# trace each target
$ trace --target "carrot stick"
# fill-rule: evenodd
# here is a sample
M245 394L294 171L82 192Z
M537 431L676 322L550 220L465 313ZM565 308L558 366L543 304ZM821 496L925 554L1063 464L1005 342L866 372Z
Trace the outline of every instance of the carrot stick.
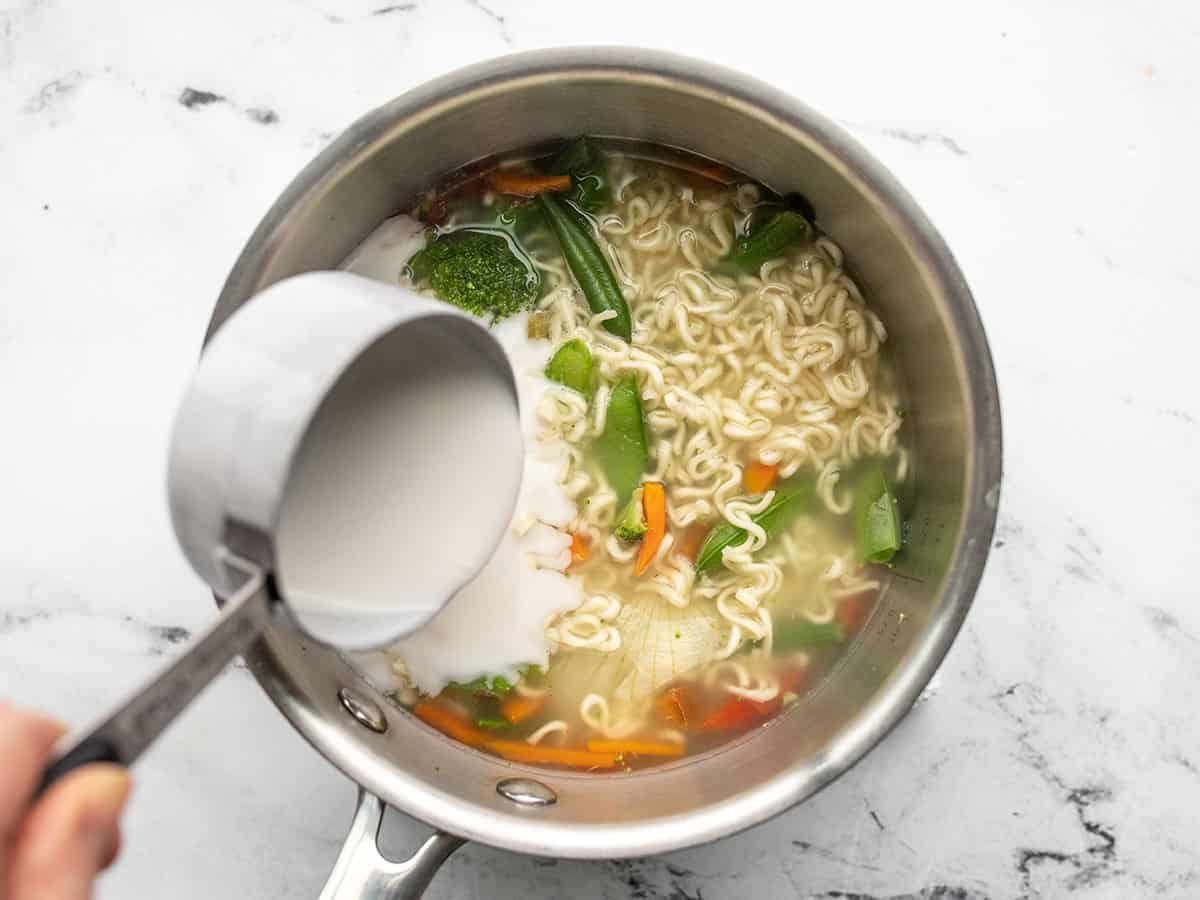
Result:
M687 723L687 717L682 704L674 689L670 689L655 700L655 708L660 718L665 722L686 727Z
M529 696L513 691L501 703L501 712L505 719L513 724L518 724L528 719L539 711L543 704L544 696Z
M590 557L590 540L587 535L572 532L570 549L571 551L571 565L584 562Z
M702 522L694 522L687 526L674 545L674 552L688 560L694 562L710 530L710 526Z
M648 569L664 539L666 531L666 510L664 485L659 482L645 482L643 486L642 502L647 528L642 541L635 567L635 574L642 575Z
M445 734L469 746L477 747L482 745L492 737L474 726L447 707L435 701L424 700L418 703L413 709L413 713L428 724Z
M779 476L779 466L755 461L746 466L743 479L744 487L749 493L758 494L764 493L774 485Z
M487 743L484 747L507 759L518 762L550 764L588 769L601 768L614 768L620 764L619 754L612 752L593 752L585 749L559 748L508 740L495 740Z
M682 756L685 751L684 743L627 740L589 740L586 745L589 752L627 754L649 756Z
M684 728L688 727L689 718L694 718L696 703L691 691L687 685L676 685L665 690L655 701L655 707L659 717L665 723L680 726Z
M502 167L489 173L488 181L492 188L502 193L526 197L532 197L542 193L568 191L571 187L572 181L570 175L553 175L529 174Z

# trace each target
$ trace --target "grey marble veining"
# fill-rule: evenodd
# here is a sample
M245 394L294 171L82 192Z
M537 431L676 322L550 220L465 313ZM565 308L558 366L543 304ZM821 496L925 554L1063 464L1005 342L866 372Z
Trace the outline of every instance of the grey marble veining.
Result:
M355 116L430 77L490 55L563 43L639 43L707 57L772 82L838 119L890 167L941 227L973 286L993 346L1004 405L1007 456L1000 525L977 605L924 703L867 759L805 806L718 844L643 861L591 863L530 859L471 845L449 860L430 897L715 899L757 897L978 900L1200 896L1200 729L1194 707L1200 668L1200 590L1191 574L1200 508L1196 234L1200 12L1195 4L1125 2L1072 10L1055 4L737 4L736 10L612 0L602 7L507 0L279 0L210 2L11 0L0 7L0 163L5 174L0 232L0 408L5 409L0 576L0 692L82 722L141 676L213 612L173 544L162 491L167 428L221 282L250 230L293 174ZM101 898L315 897L351 814L352 787L288 728L242 667L232 667L140 765L124 856L98 892ZM393 815L387 842L400 855L426 829Z

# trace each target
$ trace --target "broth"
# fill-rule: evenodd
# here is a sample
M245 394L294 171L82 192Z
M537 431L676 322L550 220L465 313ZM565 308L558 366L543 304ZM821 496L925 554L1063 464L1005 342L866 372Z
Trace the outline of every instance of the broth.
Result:
M901 547L898 493L913 480L911 454L903 439L900 385L883 351L886 331L846 272L842 251L816 227L812 207L800 196L783 197L721 165L671 149L580 140L516 155L457 173L422 197L411 214L390 220L354 254L348 267L394 277L495 321L517 370L529 462L506 553L526 563L456 597L430 629L387 653L356 660L370 678L423 720L462 742L517 762L603 771L640 767L705 751L764 723L817 688L869 618ZM426 224L428 247L388 237L418 229ZM540 535L535 549L519 548L531 532Z

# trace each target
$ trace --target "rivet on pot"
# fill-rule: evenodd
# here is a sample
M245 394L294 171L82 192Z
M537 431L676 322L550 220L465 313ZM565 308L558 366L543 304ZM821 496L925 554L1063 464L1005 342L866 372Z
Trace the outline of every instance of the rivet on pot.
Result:
M512 802L522 806L533 807L540 807L552 805L556 802L557 796L554 791L547 786L535 780L522 778L510 778L499 782L496 789L499 794Z
M387 731L388 725L386 718L378 705L352 689L342 687L338 693L338 697L343 706L359 724L377 733L381 734Z

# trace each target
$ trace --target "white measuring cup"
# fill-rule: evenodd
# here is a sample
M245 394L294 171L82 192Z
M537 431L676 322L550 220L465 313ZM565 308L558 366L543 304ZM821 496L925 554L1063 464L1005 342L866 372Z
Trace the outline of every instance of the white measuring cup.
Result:
M318 641L350 650L381 646L409 634L433 617L487 562L511 518L521 480L523 453L515 379L503 349L485 326L455 308L408 291L343 272L315 272L288 278L264 290L225 322L207 346L177 414L169 455L168 496L175 533L191 566L212 587L221 604L220 616L186 651L91 728L67 736L43 779L42 788L78 766L99 760L129 765L222 668L273 622L300 629ZM448 510L428 505L447 472L454 474L445 490L451 497L487 499L471 506L473 518L453 531L455 553L438 554ZM437 402L463 404L444 415Z

